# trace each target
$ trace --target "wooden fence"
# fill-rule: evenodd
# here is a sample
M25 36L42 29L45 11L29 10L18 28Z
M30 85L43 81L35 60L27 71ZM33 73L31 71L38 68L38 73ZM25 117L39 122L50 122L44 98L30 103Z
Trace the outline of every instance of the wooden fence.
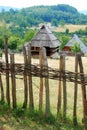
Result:
M57 80L59 81L58 90L58 95L57 110L57 114L58 116L61 112L62 93L62 89L63 91L63 106L62 110L63 118L66 119L67 103L67 99L66 82L72 82L75 84L74 87L74 95L73 100L74 98L73 111L73 123L76 124L77 122L77 92L78 84L81 84L82 95L83 111L83 119L86 120L87 118L87 102L86 91L87 79L87 75L85 74L84 73L82 61L81 56L80 54L76 54L75 57L75 72L65 70L65 56L61 55L60 54L59 65L59 69L56 69L49 67L47 59L46 52L45 48L41 48L39 54L39 58L40 64L36 65L31 64L31 49L30 44L26 53L26 48L23 48L24 59L24 63L15 63L14 54L10 54L10 61L9 63L8 56L8 46L7 42L8 40L9 39L5 38L5 62L0 62L0 79L1 97L1 101L7 100L9 107L12 105L13 109L17 107L16 94L16 75L22 75L24 82L24 97L23 108L26 108L29 100L29 107L30 109L34 109L35 107L34 101L33 84L32 77L38 77L40 78L39 97L39 110L42 111L43 107L43 90L45 85L45 112L46 116L49 116L51 112L50 109L50 102L49 79ZM5 74L6 80L6 96L4 91L3 79L2 81L3 74ZM12 103L11 100L11 96L10 92L11 92L10 86L10 82L9 77L11 78L12 90ZM79 67L79 72L78 70ZM43 82L44 80L44 84ZM63 82L63 86L62 84Z

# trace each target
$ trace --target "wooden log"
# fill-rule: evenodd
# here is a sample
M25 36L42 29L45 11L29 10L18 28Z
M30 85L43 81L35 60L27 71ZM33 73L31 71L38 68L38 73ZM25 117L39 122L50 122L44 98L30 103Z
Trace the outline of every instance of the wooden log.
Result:
M49 84L48 71L48 65L46 53L46 49L44 47L42 48L43 52L43 57L44 67L45 81L45 88L46 100L46 104L45 111L46 117L49 117L50 115L50 97L49 88Z
M67 95L66 88L66 84L65 71L65 56L63 56L63 119L65 120L66 119L66 115L67 105Z
M6 97L8 105L10 106L10 90L9 77L9 67L8 62L9 64L8 57L8 39L6 35L5 37L4 43L5 47L4 49L5 51L5 55L6 69Z
M44 78L40 77L40 85L39 98L39 110L42 111L43 99L43 79ZM42 47L39 52L39 56L40 66L41 71L43 67L43 54ZM42 71L41 72L42 74Z
M28 87L27 74L27 69L26 68L28 64L27 57L27 53L25 47L23 48L24 58L24 66L25 64L24 71L24 99L23 108L26 108L27 107L28 97Z
M32 77L31 70L32 72L31 67L31 45L29 43L28 50L28 63L29 69L28 73L29 83L29 104L30 110L34 109L34 103L33 96L33 92L32 81Z
M77 80L78 76L77 78L78 68L78 55L75 55L75 74L76 72L75 78L75 82L74 95L74 100L73 113L73 124L76 125L78 124L77 119L77 97L78 85Z
M85 83L84 72L83 67L82 60L80 55L78 55L78 60L80 73L81 81L82 95L83 109L83 121L86 120L87 120L87 106L86 93L86 87Z
M0 82L1 94L1 101L4 102L4 92L2 80L1 76L1 72L0 75Z
M61 54L60 59L59 67L60 73L59 81L58 92L58 97L57 110L57 117L60 113L61 107L61 102L62 98L61 100L62 92L62 85L61 87L62 83L61 81L62 79L63 64L63 56Z
M17 107L16 100L16 86L15 73L15 69L14 58L14 54L10 54L10 58L11 70L11 76L12 90L12 98L13 104L13 108L16 108Z

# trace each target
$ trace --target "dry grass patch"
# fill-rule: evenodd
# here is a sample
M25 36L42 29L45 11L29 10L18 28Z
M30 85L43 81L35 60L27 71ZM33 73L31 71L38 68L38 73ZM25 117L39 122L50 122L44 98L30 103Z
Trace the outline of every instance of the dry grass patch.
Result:
M58 95L58 89L59 81L55 80L51 80L50 78L49 82L50 90L50 97L51 109L52 113L56 114L57 113L57 109ZM72 119L73 114L73 110L74 94L74 83L67 82L67 115L71 117ZM23 79L17 79L16 82L16 86L17 86L16 90L17 94L17 103L19 103L23 104L24 98L24 86ZM35 77L33 77L33 82L34 102L36 108L38 108L39 100L39 92L40 82L39 78ZM81 121L83 115L82 114L83 109L82 106L82 98L81 85L78 85L78 93L77 110L77 116L80 121ZM75 72L75 57L66 57L66 70ZM59 59L48 59L48 65L53 68L57 68L58 70L59 66ZM22 55L17 54L16 56L15 54L15 62L22 63L23 63L23 55L21 54ZM87 62L87 58L85 57L82 58L82 59L84 67L84 69L85 75L87 72L87 66L86 68ZM39 60L37 59L32 58L32 64L39 64ZM43 100L43 108L46 109L44 108L45 102L45 87L44 85ZM4 85L4 89L6 90L5 85L5 76L3 80ZM23 78L22 76L21 78Z
M68 30L69 28L69 32L74 32L80 30L80 29L85 30L85 29L87 26L87 25L76 25L68 24L70 25L65 24L67 25L61 26L55 29L56 32L65 32L67 28Z

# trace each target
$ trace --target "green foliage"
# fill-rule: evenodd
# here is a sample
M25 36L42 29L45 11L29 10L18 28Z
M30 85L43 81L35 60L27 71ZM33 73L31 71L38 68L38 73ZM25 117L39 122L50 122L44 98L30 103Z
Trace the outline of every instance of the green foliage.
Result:
M15 129L27 129L25 130L31 129L40 130L38 129L47 130L64 130L62 129L67 130L83 130L84 126L80 124L79 124L76 126L73 125L72 121L68 118L66 118L65 122L62 118L62 116L60 117L61 116L56 117L53 115L48 116L50 117L46 117L44 113L37 110L29 110L29 108L27 109L23 109L22 106L19 105L17 108L12 110L10 107L10 110L7 103L4 103L0 102L0 125L4 126L3 125L3 124L11 127Z
M31 40L34 36L36 33L34 30L30 30L25 34L24 39L26 42L27 42L31 41Z
M23 36L25 32L26 32L28 28L33 26L37 26L38 24L44 22L42 23L51 22L52 24L53 25L58 26L59 24L63 26L65 23L78 24L87 24L87 15L80 14L74 7L68 5L60 4L61 5L53 6L37 6L33 7L25 8L18 10L11 9L7 12L1 12L0 15L0 22L4 21L5 23L5 24L9 25L5 29L6 31L9 27L12 33L18 34L18 33ZM4 33L6 33L5 31Z
M80 44L79 44L75 42L73 42L73 44L71 48L72 52L77 52L75 53L80 52L81 52Z
M18 40L17 37L11 36L10 38L9 36L8 43L8 47L12 50L16 50L17 48L17 44Z
M4 49L4 39L1 35L0 38L0 49Z
M24 116L25 112L25 110L23 108L19 107L18 107L12 111L12 115L16 118L18 118Z
M69 36L63 35L60 37L61 44L59 48L59 50L62 50L69 40L70 39Z
M65 32L65 34L69 34L69 29L67 28Z
M51 26L56 26L57 27L58 26L58 22L57 19L52 19L51 24L53 25Z

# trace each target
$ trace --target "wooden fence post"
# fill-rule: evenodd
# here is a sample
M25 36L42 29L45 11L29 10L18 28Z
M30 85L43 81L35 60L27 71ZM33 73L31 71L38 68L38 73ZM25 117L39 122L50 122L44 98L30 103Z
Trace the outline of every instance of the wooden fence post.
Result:
M86 88L85 81L83 68L81 56L79 55L78 54L78 59L80 72L81 81L82 91L82 95L83 109L83 121L87 120L87 106L86 93Z
M16 108L17 104L16 103L16 87L15 74L15 69L14 58L14 54L11 54L10 57L11 71L11 75L12 89L12 96L13 104L13 108Z
M29 69L28 73L29 81L29 106L31 110L34 109L34 104L33 97L33 93L32 80L32 73L30 72L32 72L31 68L32 70L31 65L31 45L29 43L28 48L28 65Z
M61 100L62 92L62 88L61 83L62 77L63 65L63 56L61 54L60 58L60 62L59 66L60 74L59 80L58 93L58 97L57 110L57 115L61 114L60 113L61 106L61 102L62 98Z
M66 80L64 76L65 76L65 56L63 56L63 118L65 121L66 117L66 112L67 102L67 98L66 85Z
M45 111L46 117L49 117L50 115L50 100L49 87L49 83L48 70L48 66L46 53L46 49L44 47L42 48L43 52L43 57L44 67L45 81L45 86L46 100L46 106Z
M75 82L74 95L74 100L73 113L73 121L74 125L77 125L77 96L78 86L77 82L78 76L77 78L78 68L78 54L76 54L75 57L75 74L76 72L75 78Z
M8 59L8 39L6 35L5 38L5 42L4 40L5 48L5 55L6 69L6 97L8 105L10 106L10 91L9 78L9 66L8 62L9 64Z
M39 98L39 110L42 111L43 99L43 77L40 77L40 85ZM41 73L42 75L43 62L43 52L42 47L39 52L39 57L40 65Z
M27 54L25 46L23 49L24 57L24 99L23 108L26 108L27 107L28 97L28 88L27 75L27 65L28 67Z
M4 102L4 92L2 80L1 76L1 72L0 75L0 82L1 94L1 101Z

